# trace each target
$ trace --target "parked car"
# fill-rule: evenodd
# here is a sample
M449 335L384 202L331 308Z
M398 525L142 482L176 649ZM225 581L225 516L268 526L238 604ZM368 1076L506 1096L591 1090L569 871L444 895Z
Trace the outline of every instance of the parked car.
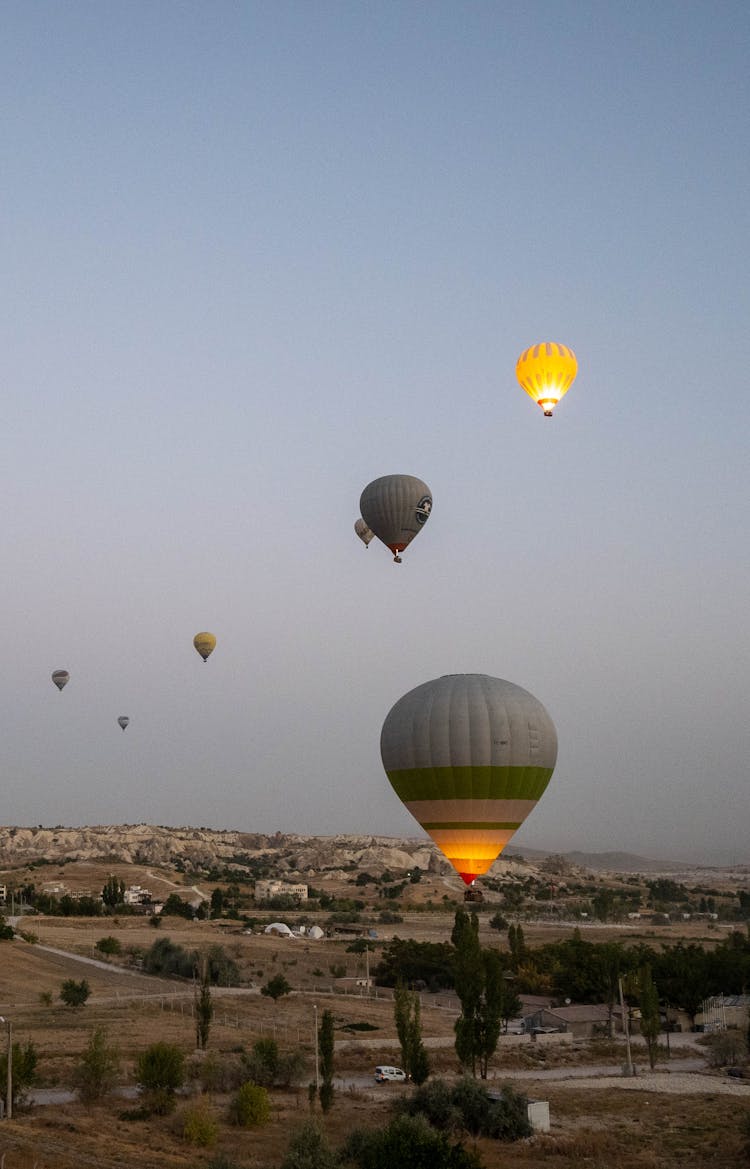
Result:
M382 1065L375 1068L374 1078L377 1083L392 1082L404 1082L408 1079L405 1071L400 1068L393 1066Z

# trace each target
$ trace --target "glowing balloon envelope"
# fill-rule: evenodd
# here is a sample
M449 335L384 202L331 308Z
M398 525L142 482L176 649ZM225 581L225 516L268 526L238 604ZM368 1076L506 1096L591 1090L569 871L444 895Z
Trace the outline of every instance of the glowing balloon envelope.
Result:
M381 732L381 755L386 774L397 795L469 886L478 875L484 875L545 792L557 759L557 736L553 722L541 702L524 689L508 681L481 674L448 675L423 684L403 696L388 713Z
M375 535L361 517L354 524L355 532L359 538L365 545L366 549Z
M570 387L577 373L577 359L572 350L561 344L553 342L541 342L525 350L518 359L516 366L516 376L523 389L542 409L545 416L552 417L554 408Z
M213 634L206 632L200 632L193 638L193 643L196 650L205 662L213 651L216 645L216 638Z
M129 724L130 720L128 716L118 716L117 723L124 732Z
M401 563L400 552L404 550L425 525L431 513L433 503L431 491L424 482L410 475L387 475L372 482L363 490L360 500L360 510L363 521L377 537L393 552L395 563Z
M51 679L57 688L62 691L65 686L68 682L70 676L68 670L54 670L51 675Z

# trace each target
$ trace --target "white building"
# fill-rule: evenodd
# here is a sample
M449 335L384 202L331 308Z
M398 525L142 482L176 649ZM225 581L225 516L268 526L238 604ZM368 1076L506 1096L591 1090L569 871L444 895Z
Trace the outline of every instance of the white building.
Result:
M290 896L305 902L308 898L308 884L296 884L288 883L278 880L256 880L254 894L256 903L279 896Z

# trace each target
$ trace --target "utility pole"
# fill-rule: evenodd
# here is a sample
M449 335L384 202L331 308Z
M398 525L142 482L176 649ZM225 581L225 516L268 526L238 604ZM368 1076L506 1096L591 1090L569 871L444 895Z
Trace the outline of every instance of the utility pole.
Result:
M314 1006L314 1028L315 1042L314 1046L315 1050L315 1074L316 1092L319 1096L320 1086L319 1055L318 1015L317 1003Z
M626 1042L627 1061L625 1074L631 1076L635 1075L632 1059L630 1039L630 1035L627 1012L625 1006L623 993L622 978L619 976L618 981L621 1012L623 1030Z
M6 1098L6 1116L8 1120L12 1119L12 1035L12 1025L11 1020L0 1016L0 1022L6 1023L7 1031L7 1075Z

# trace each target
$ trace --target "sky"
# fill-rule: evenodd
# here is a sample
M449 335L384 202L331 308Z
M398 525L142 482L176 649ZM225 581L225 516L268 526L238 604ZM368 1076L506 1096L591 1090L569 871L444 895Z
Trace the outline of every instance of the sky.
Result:
M745 2L570 0L181 2L5 0L0 46L2 290L0 333L3 521L0 824L158 823L269 832L423 835L391 790L380 763L379 732L390 707L413 686L447 673L487 673L523 685L545 704L558 729L559 761L545 796L513 840L520 848L615 850L708 864L750 863L750 682L747 398L750 387L750 9ZM377 540L366 551L352 531L364 485L391 472L418 475L433 491L433 515L398 567ZM579 377L550 421L515 382L518 354L540 340L559 340L577 352ZM191 644L198 630L214 631L218 647L204 666ZM72 675L62 694L49 681L56 667Z

